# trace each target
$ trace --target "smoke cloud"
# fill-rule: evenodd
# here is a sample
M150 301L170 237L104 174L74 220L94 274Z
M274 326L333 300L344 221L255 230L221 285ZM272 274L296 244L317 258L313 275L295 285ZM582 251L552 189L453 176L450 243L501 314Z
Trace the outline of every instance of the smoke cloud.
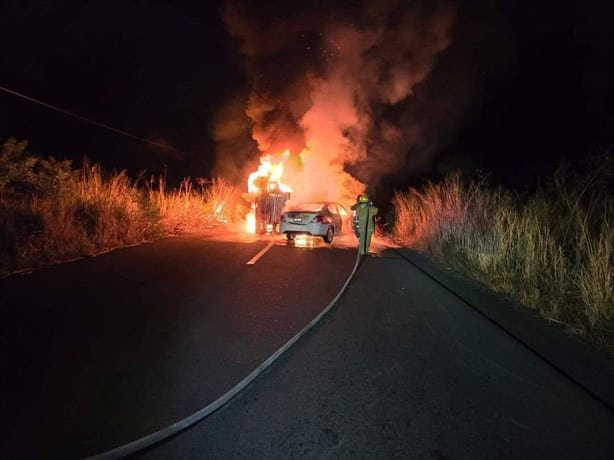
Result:
M214 133L218 144L218 171L240 178L246 174L260 154L276 154L288 148L294 154L286 166L293 180L291 184L302 198L311 199L318 197L347 202L366 187L376 184L381 177L405 167L412 147L422 142L423 131L415 117L415 90L428 77L440 53L448 47L455 14L454 9L446 2L368 0L356 5L314 1L269 3L265 6L256 2L229 0L225 5L223 14L228 31L238 42L245 61L248 96L231 101L219 113Z

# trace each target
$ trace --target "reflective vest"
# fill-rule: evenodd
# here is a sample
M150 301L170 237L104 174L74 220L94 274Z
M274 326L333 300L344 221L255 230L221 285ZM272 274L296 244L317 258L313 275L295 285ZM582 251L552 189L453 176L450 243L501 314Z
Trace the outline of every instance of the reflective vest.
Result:
M368 233L372 233L375 228L375 224L374 217L378 214L378 209L371 203L359 202L354 204L351 209L355 211L355 217L354 224L357 225L361 229L365 227L368 213L369 219L367 230Z

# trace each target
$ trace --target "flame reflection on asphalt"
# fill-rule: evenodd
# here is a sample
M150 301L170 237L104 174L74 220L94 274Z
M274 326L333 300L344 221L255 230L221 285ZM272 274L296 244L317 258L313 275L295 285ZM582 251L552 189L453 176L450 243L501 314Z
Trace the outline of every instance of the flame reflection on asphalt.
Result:
M220 223L204 229L200 232L190 236L199 236L216 241L246 244L257 242L273 242L279 245L304 249L308 250L325 249L330 248L337 249L356 250L358 243L356 237L350 233L336 235L332 244L330 245L324 242L322 237L316 237L308 235L296 235L294 241L287 240L285 235L277 234L250 234L245 231L244 223L234 224ZM372 241L370 252L379 255L387 248L395 245L388 239L375 236Z
M312 236L306 235L297 235L293 241L288 240L288 245L299 247L307 248L311 248L324 245L324 243L322 239L318 237L317 238Z

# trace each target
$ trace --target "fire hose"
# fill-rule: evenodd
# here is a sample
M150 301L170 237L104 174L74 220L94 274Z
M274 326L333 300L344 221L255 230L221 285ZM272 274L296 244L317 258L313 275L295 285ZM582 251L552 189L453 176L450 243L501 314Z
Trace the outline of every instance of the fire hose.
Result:
M128 443L86 458L93 460L102 460L124 458L150 447L187 429L211 415L235 397L275 362L308 332L321 321L324 316L335 306L346 290L356 273L361 261L361 253L358 249L353 269L338 293L326 307L309 323L300 331L280 348L271 355L254 370L227 392L206 406L190 415L166 427ZM366 225L362 240L358 244L365 244L367 230Z

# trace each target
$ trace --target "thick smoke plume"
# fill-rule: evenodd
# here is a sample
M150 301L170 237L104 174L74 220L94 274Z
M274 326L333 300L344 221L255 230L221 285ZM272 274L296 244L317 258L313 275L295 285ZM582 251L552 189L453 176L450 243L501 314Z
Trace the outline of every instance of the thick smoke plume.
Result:
M415 87L426 80L440 53L449 45L454 12L448 3L369 0L356 5L313 1L303 2L267 3L229 0L224 6L224 19L230 33L238 42L243 56L249 89L243 107L239 108L240 98L230 102L220 113L216 127L218 143L218 170L224 173L253 169L254 163L245 160L257 157L254 147L261 153L274 155L289 148L293 154L286 166L292 179L291 184L302 199L326 198L347 202L367 186L375 184L381 177L404 167L410 148L421 141L421 131L412 111ZM252 136L252 144L244 139L247 132Z

